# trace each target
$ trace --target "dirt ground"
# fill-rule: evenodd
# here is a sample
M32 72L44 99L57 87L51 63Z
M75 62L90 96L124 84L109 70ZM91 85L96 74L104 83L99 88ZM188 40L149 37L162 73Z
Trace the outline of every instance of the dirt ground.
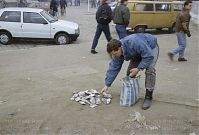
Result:
M96 56L89 53L96 25L95 20L95 9L91 9L89 13L85 4L80 7L68 7L66 11L66 16L61 18L76 22L80 25L81 34L77 41L72 44L65 46L58 46L48 42L16 41L10 45L6 46L0 45L0 135L94 135L190 135L199 134L198 79L198 34L198 25L191 24L192 35L192 39L188 39L189 45L185 54L189 59L188 63L170 62L166 55L167 52L175 47L177 42L174 34L169 34L165 31L151 33L157 36L160 47L160 56L157 65L157 87L154 93L154 98L152 107L148 110L142 110L141 107L143 101L144 91L144 73L142 73L141 81L142 85L141 90L141 98L138 103L131 107L123 107L119 105L120 85L120 80L126 71L127 63L124 64L124 68L118 76L111 88L113 98L110 105L100 105L95 108L91 108L87 105L81 105L73 101L70 101L73 91L77 91L89 89L94 89L101 90L104 85L104 76L110 59L105 52L105 47L106 41L103 35L101 36L97 50L99 52ZM139 112L146 117L146 123L152 127L140 126L137 122L133 121L135 112ZM117 38L114 28L111 24L111 32L113 37Z

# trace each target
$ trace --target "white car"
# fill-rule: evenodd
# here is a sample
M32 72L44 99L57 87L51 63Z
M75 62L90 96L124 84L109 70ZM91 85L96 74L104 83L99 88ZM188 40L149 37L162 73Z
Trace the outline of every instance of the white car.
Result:
M51 39L55 40L56 44L67 44L72 42L70 41L75 41L78 37L80 33L79 27L78 24L72 22L61 20L59 20L53 17L46 12L42 9L30 8L2 8L4 9L0 9L0 43L5 44L9 44L12 38L25 38L46 39Z

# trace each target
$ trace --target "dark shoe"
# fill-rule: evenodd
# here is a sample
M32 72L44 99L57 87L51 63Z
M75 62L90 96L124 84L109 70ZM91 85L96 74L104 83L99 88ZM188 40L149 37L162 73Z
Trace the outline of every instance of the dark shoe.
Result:
M152 103L152 96L153 92L146 90L146 93L144 101L142 107L143 110L145 110L151 107Z
M91 53L93 54L97 54L99 52L97 52L93 49L91 49Z
M171 61L173 61L173 59L174 55L170 52L169 51L168 56Z
M178 58L178 60L179 62L186 61L188 60L184 58Z

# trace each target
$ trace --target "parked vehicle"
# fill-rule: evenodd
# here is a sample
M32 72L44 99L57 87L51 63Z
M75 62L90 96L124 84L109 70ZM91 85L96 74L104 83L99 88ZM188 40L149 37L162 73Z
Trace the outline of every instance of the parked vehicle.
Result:
M10 43L12 38L26 38L51 39L55 40L56 44L67 44L72 42L70 41L75 41L78 37L80 33L79 27L78 24L71 22L57 19L48 14L47 12L42 9L28 8L4 8L0 10L0 42L5 45Z
M145 29L156 29L160 30L163 28L168 28L169 32L171 33L175 31L175 27L176 19L177 12L181 11L183 7L183 2L177 1L170 2L160 1L129 1L128 3L128 7L130 11L131 16L130 17L130 21L128 27L136 31L142 29L142 31L145 31Z

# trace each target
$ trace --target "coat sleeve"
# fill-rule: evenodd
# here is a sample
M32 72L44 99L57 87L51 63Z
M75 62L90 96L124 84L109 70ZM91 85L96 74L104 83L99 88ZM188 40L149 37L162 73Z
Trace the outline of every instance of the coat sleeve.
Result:
M142 59L137 68L141 70L146 69L148 66L149 68L149 66L152 62L154 58L152 50L148 45L144 44L140 45L138 45L137 48L137 53L142 55L141 56Z
M108 15L110 20L114 19L113 18L113 14L111 9L109 5L108 10Z
M109 64L109 69L107 71L105 81L106 86L109 86L109 88L117 76L121 69L122 65L124 61L124 57L120 57L118 58L113 58L111 62Z

